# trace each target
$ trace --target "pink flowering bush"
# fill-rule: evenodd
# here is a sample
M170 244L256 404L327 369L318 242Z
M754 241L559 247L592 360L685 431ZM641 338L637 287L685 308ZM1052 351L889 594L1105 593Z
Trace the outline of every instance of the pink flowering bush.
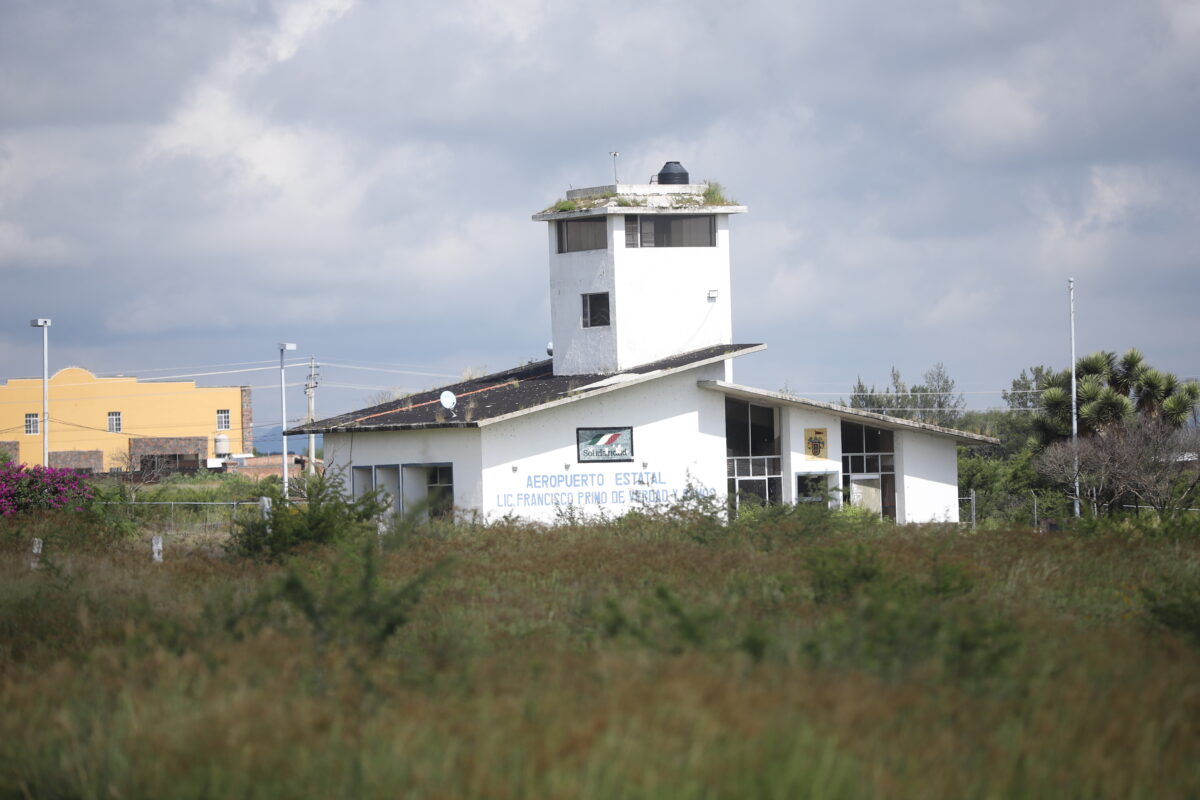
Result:
M57 469L38 466L29 466L10 462L0 464L0 516L11 516L32 510L82 510L93 498L94 490L82 477L68 469Z

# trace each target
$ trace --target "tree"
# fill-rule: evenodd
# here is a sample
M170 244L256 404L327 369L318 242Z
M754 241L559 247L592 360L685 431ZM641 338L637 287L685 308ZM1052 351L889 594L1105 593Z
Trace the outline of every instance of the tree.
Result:
M1200 428L1176 425L1161 416L1135 415L1122 422L1107 426L1093 435L1081 438L1076 447L1069 441L1056 442L1047 447L1034 463L1038 472L1048 478L1067 487L1068 495L1085 503L1092 503L1099 513L1119 510L1125 506L1152 508L1165 516L1173 516L1199 500L1197 489L1200 484L1200 464L1196 461L1200 450ZM1077 456L1079 493L1074 492Z
M1139 350L1132 348L1118 359L1113 352L1101 351L1080 358L1076 363L1077 393L1076 422L1081 435L1089 436L1128 422L1135 417L1161 420L1170 427L1181 427L1194 418L1200 398L1200 385L1193 381L1181 381L1175 375L1150 367ZM1070 372L1066 370L1049 375L1041 395L1040 411L1034 422L1040 438L1045 445L1069 437L1071 432L1071 395Z
M847 405L851 407L942 426L950 426L960 421L966 404L963 396L955 391L955 382L946 371L943 363L939 362L924 373L922 383L909 388L902 379L898 370L893 366L891 370L891 385L882 391L877 390L873 384L869 389L859 375Z

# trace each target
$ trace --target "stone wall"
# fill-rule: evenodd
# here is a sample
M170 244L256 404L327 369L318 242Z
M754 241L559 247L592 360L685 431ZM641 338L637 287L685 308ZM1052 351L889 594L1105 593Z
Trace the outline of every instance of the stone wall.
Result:
M242 448L241 453L249 454L253 452L253 418L251 396L251 388L244 385L241 389L242 440Z
M0 441L0 451L7 453L15 462L20 460L20 445L19 441Z
M62 469L82 470L94 473L103 472L103 450L74 450L72 451L52 451L48 454L51 468Z
M131 438L129 442L130 459L133 466L139 464L142 456L153 455L193 455L202 460L207 457L208 449L208 440L204 437L145 437L141 438Z

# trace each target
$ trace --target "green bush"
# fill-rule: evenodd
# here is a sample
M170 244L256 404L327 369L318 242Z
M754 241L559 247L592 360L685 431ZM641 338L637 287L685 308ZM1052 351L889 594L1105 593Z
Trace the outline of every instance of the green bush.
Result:
M1190 576L1169 580L1155 588L1141 587L1140 591L1144 608L1154 622L1183 636L1194 644L1200 647L1200 578Z
M860 542L815 549L806 555L804 563L809 573L814 601L819 604L849 600L858 588L881 577L882 571L878 556L873 549Z
M275 560L304 546L329 544L351 538L357 533L374 532L374 520L387 509L378 492L371 492L357 498L348 497L341 475L327 473L306 480L303 487L305 503L283 503L279 494L273 492L271 511L266 519L258 518L238 522L226 550L234 555Z

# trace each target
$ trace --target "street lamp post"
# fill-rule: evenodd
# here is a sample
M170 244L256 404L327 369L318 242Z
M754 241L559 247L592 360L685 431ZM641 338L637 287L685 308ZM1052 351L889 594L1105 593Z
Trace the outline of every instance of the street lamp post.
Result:
M48 457L49 449L48 432L49 426L48 405L48 329L53 321L48 318L38 318L30 321L31 327L40 327L43 332L43 404L41 426L43 445L42 465L46 468L50 467Z
M282 500L286 503L289 496L288 473L288 457L287 436L283 433L287 427L285 369L285 352L297 350L296 343L280 342L278 345L280 353L280 381L281 413L282 421L281 426L282 452Z

